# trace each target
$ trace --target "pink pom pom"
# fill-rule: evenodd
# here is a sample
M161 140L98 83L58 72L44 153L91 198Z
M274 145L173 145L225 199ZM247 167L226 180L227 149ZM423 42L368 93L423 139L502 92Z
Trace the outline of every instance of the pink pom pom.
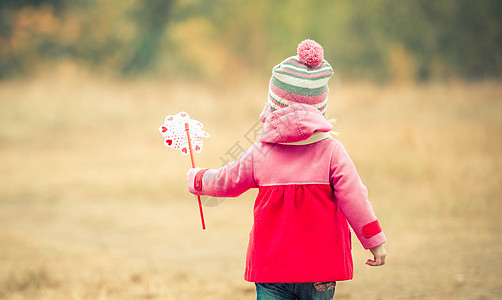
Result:
M319 66L322 62L324 58L324 54L322 46L316 42L308 39L301 42L298 46L297 51L298 57L301 62L314 68Z

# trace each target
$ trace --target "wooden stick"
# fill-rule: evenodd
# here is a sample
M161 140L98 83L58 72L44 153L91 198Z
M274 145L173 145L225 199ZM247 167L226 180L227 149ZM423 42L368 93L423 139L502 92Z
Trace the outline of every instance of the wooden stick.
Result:
M192 148L190 136L189 131L189 124L187 123L185 123L185 128L187 135L188 139L188 143L190 152L190 156L191 160L192 168L195 168L194 158ZM202 228L204 230L206 229L205 224L202 206L201 202L200 195L197 195L198 202L200 215L201 218Z

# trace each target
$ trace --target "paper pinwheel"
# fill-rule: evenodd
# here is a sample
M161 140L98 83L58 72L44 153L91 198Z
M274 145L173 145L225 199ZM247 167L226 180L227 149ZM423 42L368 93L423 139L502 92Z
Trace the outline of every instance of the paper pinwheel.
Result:
M202 149L203 143L201 137L208 138L209 134L203 130L203 124L200 122L189 117L188 113L182 111L175 115L169 115L165 118L165 122L160 126L159 130L164 138L164 144L168 147L180 150L183 155L190 155L192 167L195 168L193 152L200 153ZM201 220L203 229L206 229L204 219L200 196L197 196Z
M189 155L191 149L187 135L186 123L189 126L190 142L193 147L193 149L196 153L200 153L202 149L203 143L201 137L208 138L209 134L203 130L203 124L200 122L189 117L188 113L184 112L180 112L175 115L170 115L165 118L164 124L158 129L164 137L164 144L171 148L180 150L183 155Z

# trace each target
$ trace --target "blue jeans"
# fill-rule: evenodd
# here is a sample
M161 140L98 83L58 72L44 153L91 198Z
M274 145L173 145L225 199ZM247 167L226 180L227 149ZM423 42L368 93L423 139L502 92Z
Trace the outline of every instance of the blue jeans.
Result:
M330 300L334 298L335 288L336 282L331 282L329 283L256 283L257 299L258 300Z

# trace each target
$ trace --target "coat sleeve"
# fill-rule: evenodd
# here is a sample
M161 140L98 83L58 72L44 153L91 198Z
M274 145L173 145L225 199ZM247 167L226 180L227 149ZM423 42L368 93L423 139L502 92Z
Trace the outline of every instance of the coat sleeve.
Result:
M237 197L249 189L257 187L254 179L253 160L253 147L251 147L239 157L239 159L218 169L203 169L199 168L191 169L188 173L188 190L192 193L198 195L207 195L215 197Z
M380 245L386 242L386 238L367 198L368 193L359 176L353 163L342 144L338 143L333 150L330 169L330 182L334 190L335 199L357 237L365 249L369 249Z

